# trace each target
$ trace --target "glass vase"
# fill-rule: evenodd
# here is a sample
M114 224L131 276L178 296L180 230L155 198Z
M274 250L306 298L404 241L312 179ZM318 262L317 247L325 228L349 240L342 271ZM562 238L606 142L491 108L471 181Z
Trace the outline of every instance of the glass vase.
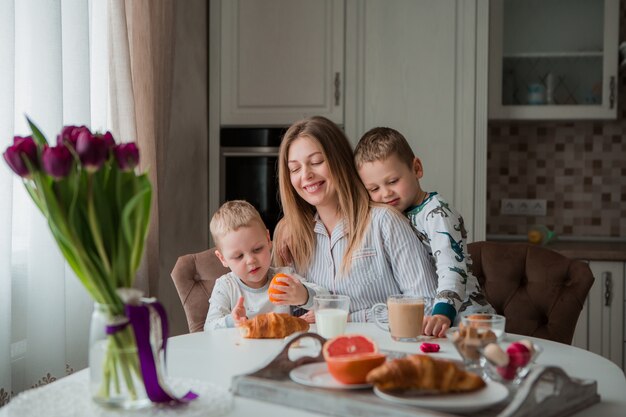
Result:
M127 325L113 334L107 335L107 326L116 323L116 315L111 305L95 303L91 319L89 360L90 374L90 390L92 398L95 402L105 406L129 410L144 408L150 406L151 402L146 393L140 367L137 347L132 327Z

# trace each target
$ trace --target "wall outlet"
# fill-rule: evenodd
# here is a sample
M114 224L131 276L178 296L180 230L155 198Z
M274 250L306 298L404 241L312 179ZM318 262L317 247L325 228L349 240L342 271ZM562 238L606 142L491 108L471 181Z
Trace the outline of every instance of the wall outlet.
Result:
M503 215L536 216L545 216L547 213L547 201L544 199L501 199L501 209L500 213Z

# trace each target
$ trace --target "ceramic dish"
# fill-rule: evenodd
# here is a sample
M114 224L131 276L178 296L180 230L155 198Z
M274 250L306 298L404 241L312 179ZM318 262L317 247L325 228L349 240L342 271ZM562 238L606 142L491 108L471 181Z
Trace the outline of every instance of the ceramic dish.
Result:
M303 385L322 388L335 389L361 389L371 387L371 384L344 384L334 379L328 371L327 366L325 362L317 362L300 366L292 370L289 374L290 378L295 382Z
M435 394L423 394L413 391L402 393L385 392L374 387L374 393L381 398L394 403L415 406L438 411L455 413L460 412L464 413L478 411L496 404L506 399L509 393L508 389L502 384L498 382L490 380L486 382L486 387L476 391L467 393Z

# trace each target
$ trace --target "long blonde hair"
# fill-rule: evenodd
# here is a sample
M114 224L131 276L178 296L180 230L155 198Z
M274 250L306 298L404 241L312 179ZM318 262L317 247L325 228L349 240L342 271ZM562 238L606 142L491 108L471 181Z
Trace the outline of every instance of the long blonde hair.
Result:
M288 165L288 155L291 144L297 139L305 137L317 142L320 146L338 197L338 212L344 220L348 242L341 269L344 274L350 269L353 251L359 248L369 225L370 217L369 196L357 173L350 144L346 136L332 121L320 116L316 116L294 123L285 133L280 147L278 167L280 198L284 214L283 223L275 236L275 240L287 239L285 242L277 242L278 245L287 244L296 270L302 273L309 267L315 250L314 216L317 209L300 197L292 185ZM281 264L281 260L275 257L274 262Z

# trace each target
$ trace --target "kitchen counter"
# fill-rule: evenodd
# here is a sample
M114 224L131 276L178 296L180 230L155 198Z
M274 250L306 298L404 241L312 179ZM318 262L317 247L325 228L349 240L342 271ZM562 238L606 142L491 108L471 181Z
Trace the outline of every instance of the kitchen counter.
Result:
M626 262L626 243L617 242L589 242L559 241L548 243L545 247L556 251L572 259L578 259L598 261L622 261Z
M556 240L543 246L558 252L570 258L575 259L598 261L609 261L626 262L626 242L579 241L568 241ZM520 242L526 242L522 240L502 239L496 238L487 240L495 241Z

